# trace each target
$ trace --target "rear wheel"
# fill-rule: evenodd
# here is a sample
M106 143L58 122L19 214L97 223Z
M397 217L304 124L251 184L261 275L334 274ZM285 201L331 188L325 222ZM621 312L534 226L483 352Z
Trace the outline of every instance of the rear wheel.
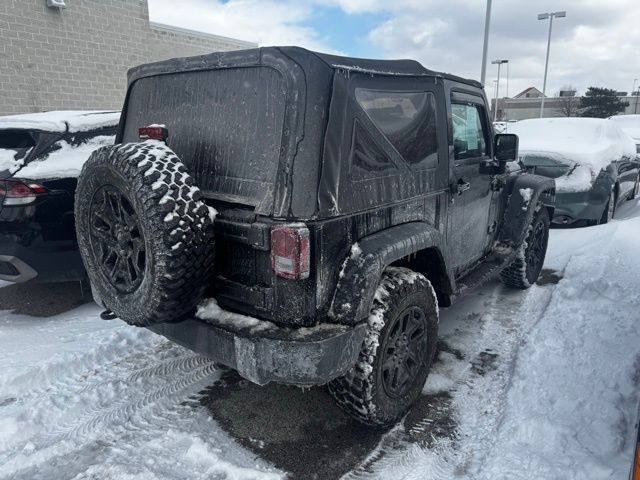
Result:
M550 224L548 211L542 204L538 204L527 230L527 234L514 259L500 274L500 278L505 284L516 288L523 289L529 288L537 280L544 263L548 241Z
M392 268L385 270L378 288L370 314L368 331L357 364L345 375L329 383L329 390L340 407L360 422L372 426L388 426L400 419L419 396L427 377L434 357L437 339L438 319L437 299L429 281L422 275L405 268Z
M200 199L200 192L176 155L164 144L157 142L117 145L96 150L85 164L78 180L75 204L76 229L79 247L95 296L116 316L132 324L140 326L179 320L192 313L208 285L213 263L212 219L208 208Z

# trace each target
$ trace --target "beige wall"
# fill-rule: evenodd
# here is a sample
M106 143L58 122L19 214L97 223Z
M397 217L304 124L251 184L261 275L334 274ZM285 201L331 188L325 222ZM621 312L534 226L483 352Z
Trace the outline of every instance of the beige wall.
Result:
M132 66L168 58L201 54L215 51L251 48L257 45L251 43L149 23L147 0L66 0L67 8L61 10L47 7L46 0L0 0L0 115L60 109L121 109L126 86L126 70Z

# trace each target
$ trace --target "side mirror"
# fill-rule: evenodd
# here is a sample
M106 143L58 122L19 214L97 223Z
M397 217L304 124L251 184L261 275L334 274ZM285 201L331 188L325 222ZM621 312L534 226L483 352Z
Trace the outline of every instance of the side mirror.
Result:
M500 162L506 162L518 160L518 153L519 139L517 135L513 134L496 134L494 138L494 147L495 159Z

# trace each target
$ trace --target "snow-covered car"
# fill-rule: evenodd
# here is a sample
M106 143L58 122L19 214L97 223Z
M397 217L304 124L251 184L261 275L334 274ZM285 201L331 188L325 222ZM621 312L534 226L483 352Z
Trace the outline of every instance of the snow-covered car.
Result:
M628 115L617 115L608 118L613 121L626 133L631 137L636 145L636 150L639 156L640 154L640 114L632 114Z
M520 140L520 162L526 171L556 179L556 208L552 223L561 224L570 224L584 219L590 224L606 223L613 218L616 209L624 200L635 198L640 187L639 169L636 160L636 147L630 137L613 122L606 119L586 118L546 118L521 121L509 127L509 132L518 135Z
M60 281L81 279L85 275L76 240L73 209L77 178L84 163L95 149L113 143L120 114L115 111L53 111L48 112L0 117L0 280L23 282L34 278L40 281Z

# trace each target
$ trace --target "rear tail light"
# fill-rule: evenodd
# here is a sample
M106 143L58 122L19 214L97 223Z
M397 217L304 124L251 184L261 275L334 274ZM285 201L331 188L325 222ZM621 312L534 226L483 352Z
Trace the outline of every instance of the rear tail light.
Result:
M632 480L640 480L640 444L639 442L636 446L634 461L633 470Z
M309 231L305 226L291 225L285 225L272 228L271 233L271 256L272 268L275 274L280 277L289 279L298 280L309 278L310 262L310 248Z
M150 125L148 126L139 128L138 130L139 138L142 140L156 140L160 141L165 142L168 137L168 129L163 125Z
M47 194L47 188L35 183L12 180L0 180L0 198L4 197L2 203L5 206L14 206L27 205L34 202L39 197Z

